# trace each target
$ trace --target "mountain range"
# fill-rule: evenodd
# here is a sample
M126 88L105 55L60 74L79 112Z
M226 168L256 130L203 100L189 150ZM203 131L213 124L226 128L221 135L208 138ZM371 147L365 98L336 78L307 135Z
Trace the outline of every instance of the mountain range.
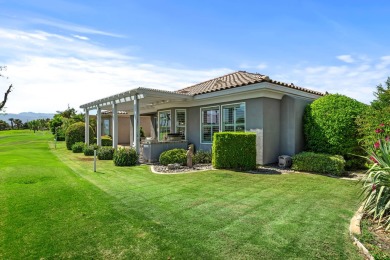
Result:
M20 119L23 123L25 122L34 120L39 119L44 119L48 118L52 119L54 115L55 114L49 113L43 113L25 112L21 112L23 113L14 114L12 113L0 114L0 120L3 120L9 123L9 118Z

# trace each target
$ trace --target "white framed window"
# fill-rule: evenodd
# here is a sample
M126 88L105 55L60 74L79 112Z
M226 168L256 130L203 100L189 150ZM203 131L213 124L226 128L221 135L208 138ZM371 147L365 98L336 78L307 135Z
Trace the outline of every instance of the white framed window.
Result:
M186 138L186 110L184 109L176 109L175 112L175 133L180 133L182 139L185 140Z
M222 127L222 131L239 132L244 132L246 129L246 122L245 113L246 115L245 103L236 103L238 104L234 104L222 105L222 118L221 123Z
M219 124L220 120L220 111L219 106L215 106L213 107L209 107L201 108L201 143L212 143L213 135L215 132L219 132L219 128L220 128Z
M167 111L159 111L158 114L158 139L159 141L163 141L167 139L167 135L170 133L171 125L171 111L169 110L165 110Z

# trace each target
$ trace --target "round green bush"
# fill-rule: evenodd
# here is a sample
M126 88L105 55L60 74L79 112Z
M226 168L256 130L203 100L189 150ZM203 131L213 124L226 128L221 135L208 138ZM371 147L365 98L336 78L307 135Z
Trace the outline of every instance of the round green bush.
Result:
M187 161L187 159L186 150L182 149L174 149L163 152L160 156L159 159L160 164L165 165L177 163L181 165L185 165Z
M358 141L358 127L354 120L367 109L367 105L346 96L338 94L332 94L321 97L306 107L304 115L304 133L306 144L306 150L318 153L336 154L344 156L347 161L346 168L353 168L354 165L349 164L348 160L356 159L355 155L363 155L364 151L360 147Z
M72 149L72 145L77 142L84 142L85 140L85 123L81 122L77 122L69 126L66 131L65 136L65 140L67 149L70 150ZM91 144L93 141L94 134L92 129L90 126L89 131L89 140Z
M196 152L193 158L194 163L197 164L210 164L212 161L212 153L208 151L200 150Z
M99 147L97 151L97 156L99 160L112 160L113 158L114 152L114 148L110 147L108 147L102 146L104 147Z
M76 143L72 145L72 149L73 153L82 153L85 145L83 142L76 142Z
M135 150L131 148L130 149L124 148L120 148L114 152L114 154L113 158L115 166L135 166L138 160L138 156Z
M111 137L107 135L103 135L102 137L101 135L101 145L104 146L112 146L113 144L112 138Z
M90 145L86 146L86 144L83 149L83 152L85 156L93 156L94 154L94 150L96 149L97 151L97 146L95 145Z

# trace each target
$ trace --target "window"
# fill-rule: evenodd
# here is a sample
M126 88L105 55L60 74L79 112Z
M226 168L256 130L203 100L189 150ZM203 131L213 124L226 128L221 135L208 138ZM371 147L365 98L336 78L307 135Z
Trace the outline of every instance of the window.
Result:
M110 119L104 119L103 122L103 135L110 135Z
M186 138L186 110L184 109L177 109L179 110L175 110L175 131L176 133L180 133L182 139L185 140Z
M168 111L160 111L158 114L158 139L159 141L163 141L166 140L167 136L170 132L171 122L171 113L168 109Z
M222 106L222 131L227 131L236 132L245 131L245 103L242 103L238 104L226 105Z
M208 108L201 108L201 143L212 143L212 139L213 135L215 132L219 132L219 107L210 107Z

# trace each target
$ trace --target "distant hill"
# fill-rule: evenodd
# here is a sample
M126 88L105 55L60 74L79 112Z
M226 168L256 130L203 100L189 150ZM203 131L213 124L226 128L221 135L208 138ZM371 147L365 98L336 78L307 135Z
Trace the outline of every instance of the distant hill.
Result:
M54 116L54 114L48 113L43 113L25 112L21 112L23 113L16 114L8 113L4 115L5 114L0 114L0 120L3 120L9 123L9 118L19 119L22 120L23 123L37 119L44 119L48 118L52 119Z

